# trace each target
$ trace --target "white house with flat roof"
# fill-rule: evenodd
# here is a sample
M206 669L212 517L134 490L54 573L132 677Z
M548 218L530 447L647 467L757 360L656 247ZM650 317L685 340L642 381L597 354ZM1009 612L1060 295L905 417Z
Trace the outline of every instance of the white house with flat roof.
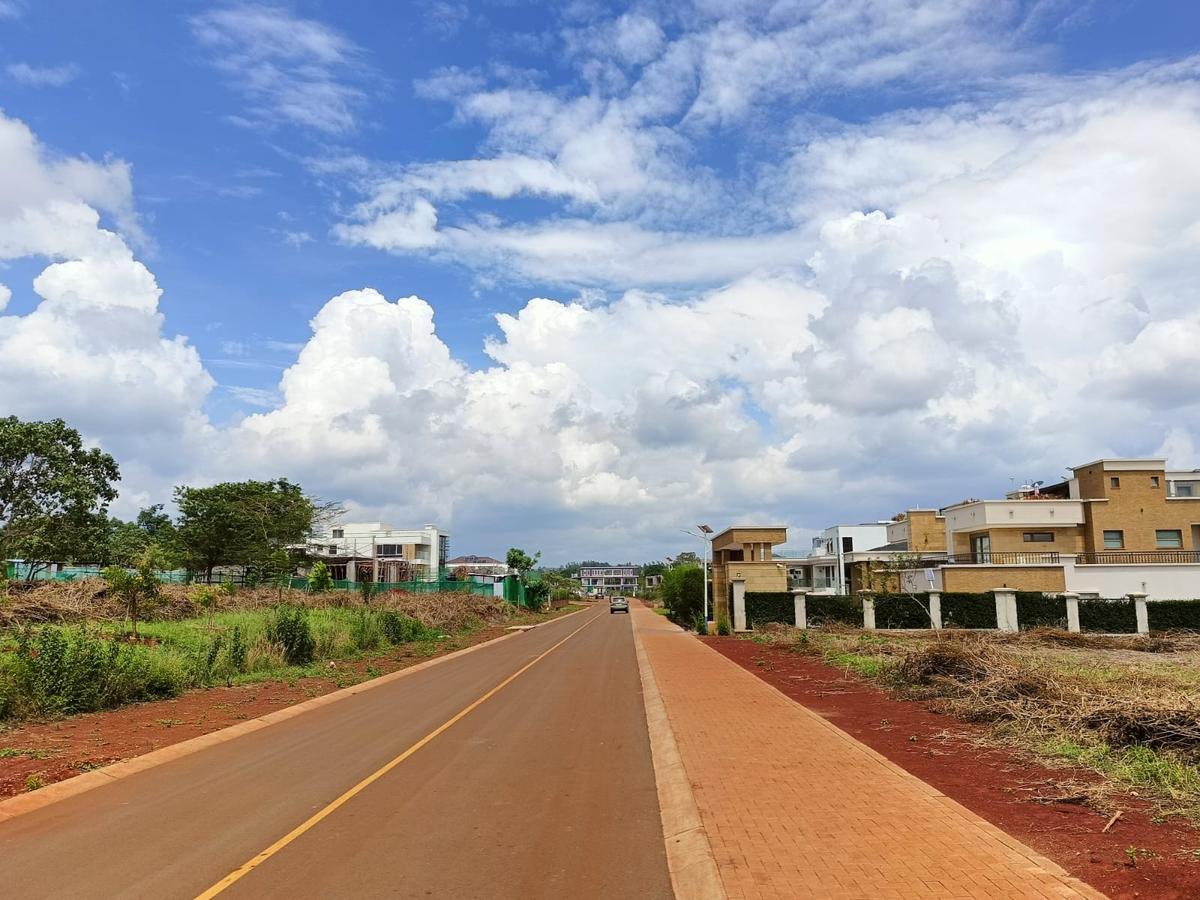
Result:
M331 525L325 530L310 536L307 548L311 556L328 561L335 575L351 581L359 580L359 574L369 570L375 581L401 581L410 579L399 576L408 573L417 580L436 580L448 561L449 534L431 523L417 529L398 529L386 522L343 522Z

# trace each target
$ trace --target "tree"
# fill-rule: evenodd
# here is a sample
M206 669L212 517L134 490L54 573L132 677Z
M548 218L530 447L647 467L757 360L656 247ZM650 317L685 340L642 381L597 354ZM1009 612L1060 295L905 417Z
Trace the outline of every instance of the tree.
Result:
M520 548L510 548L507 553L506 558L507 565L516 572L522 582L527 582L529 573L540 559L541 553L537 552L531 557Z
M665 572L660 589L660 596L674 621L690 627L697 617L702 614L703 602L704 578L703 570L698 566L675 566Z
M136 561L136 566L133 572L116 566L111 566L103 570L102 575L108 585L108 590L124 602L131 625L132 636L136 640L138 636L137 627L139 616L144 604L157 600L160 590L160 584L155 570L161 568L162 560L161 553L155 545L151 544L143 552Z
M116 495L115 482L120 481L119 469L113 458L97 448L85 449L79 433L60 419L41 422L25 422L14 417L0 418L0 558L22 558L29 563L28 578L32 579L36 571L55 560L80 561L100 554L107 523L106 509Z
M694 551L682 551L674 559L672 563L672 567L686 567L693 566L700 567L702 562L699 556Z
M185 564L193 571L203 571L207 582L216 566L231 565L268 567L273 553L288 546L301 544L312 529L319 512L326 510L304 495L300 487L283 478L272 481L251 481L219 484L204 488L178 487L174 494L179 511L178 542Z
M934 627L932 613L927 602L922 602L915 592L906 589L904 572L921 569L925 566L923 554L912 552L898 552L885 559L872 560L868 562L864 580L866 589L874 593L887 593L905 597L918 607L930 622L930 628Z

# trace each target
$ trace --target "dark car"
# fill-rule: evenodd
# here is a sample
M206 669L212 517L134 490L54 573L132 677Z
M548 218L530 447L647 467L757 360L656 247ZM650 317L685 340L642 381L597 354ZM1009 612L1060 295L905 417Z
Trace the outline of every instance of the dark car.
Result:
M621 612L628 614L629 612L629 604L627 598L618 596L610 598L610 614Z

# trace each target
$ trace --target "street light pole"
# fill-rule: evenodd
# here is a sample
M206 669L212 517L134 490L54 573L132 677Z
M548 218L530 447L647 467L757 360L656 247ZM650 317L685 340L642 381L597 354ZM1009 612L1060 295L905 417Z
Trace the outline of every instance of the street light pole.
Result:
M699 532L681 528L681 532L698 537L702 540L702 579L703 601L703 615L706 623L708 619L708 577L711 540L709 536L713 533L713 529L707 525L702 524L697 526Z

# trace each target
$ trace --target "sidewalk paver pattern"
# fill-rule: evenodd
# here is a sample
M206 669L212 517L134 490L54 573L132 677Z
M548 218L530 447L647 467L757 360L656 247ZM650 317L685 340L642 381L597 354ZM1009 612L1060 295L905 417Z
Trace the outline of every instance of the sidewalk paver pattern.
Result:
M1100 893L859 742L649 610L636 607L633 621L652 667L727 895L731 898L897 898L1103 898Z

